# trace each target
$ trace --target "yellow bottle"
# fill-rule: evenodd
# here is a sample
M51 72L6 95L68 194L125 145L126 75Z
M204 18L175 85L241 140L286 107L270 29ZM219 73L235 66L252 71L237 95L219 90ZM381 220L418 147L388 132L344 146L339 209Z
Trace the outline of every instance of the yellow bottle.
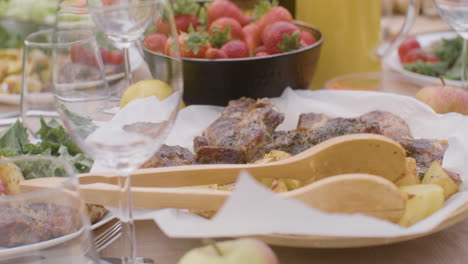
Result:
M376 54L376 50L381 40L380 32L381 4L381 0L296 0L296 18L301 21L308 23L318 28L322 33L324 37L324 43L322 47L319 63L312 83L310 89L321 89L326 81L338 76L358 72L365 72L380 71L381 65Z

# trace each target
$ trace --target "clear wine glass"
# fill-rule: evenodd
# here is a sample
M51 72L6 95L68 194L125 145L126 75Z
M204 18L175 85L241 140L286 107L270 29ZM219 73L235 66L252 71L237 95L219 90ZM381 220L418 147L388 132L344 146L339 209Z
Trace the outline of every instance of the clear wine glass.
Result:
M98 29L108 36L108 38L114 41L115 45L123 50L125 71L125 78L127 82L123 87L133 84L130 56L130 49L134 43L142 37L146 29L154 16L156 9L156 2L161 0L87 0L88 9ZM120 92L122 94L123 88Z
M73 69L81 66L66 60L53 62L53 82L56 106L67 129L81 148L95 158L95 162L92 172L110 172L119 175L121 220L123 224L123 236L126 246L122 249L123 263L141 263L140 259L136 257L136 242L132 212L131 179L130 175L154 154L160 147L165 140L175 119L180 106L183 88L182 61L177 58L179 49L176 41L169 41L170 46L174 51L171 58L158 54L141 53L133 54L137 59L133 65L135 78L138 82L131 86L127 86L123 98L121 93L116 93L122 86L118 83L106 82L96 76L80 74ZM79 45L92 42L92 35L80 37L81 41L72 41L75 34L69 38L65 36L57 38L57 50L55 58L64 57L71 57L70 53ZM155 20L164 13L172 29L167 36L176 39L176 35L170 0L154 2ZM102 72L102 62L92 65L84 65L91 71ZM147 56L154 58L158 56L158 63L149 66L142 58ZM71 74L70 78L63 78L63 74ZM143 97L151 94L155 96Z
M434 0L434 3L439 13L443 20L447 22L464 40L461 58L461 78L463 85L463 89L468 89L467 61L468 59L468 0Z
M28 129L33 138L37 139L36 133L41 127L40 121L42 117L46 122L53 120L60 120L59 115L55 109L51 83L52 77L52 65L51 65L53 45L51 44L52 30L40 31L31 34L26 37L24 43L22 65L21 86L20 105L21 119L23 123Z
M90 222L85 203L80 196L78 179L74 176L73 170L68 163L58 158L38 156L24 156L0 160L1 177L5 184L7 176L11 181L5 186L6 194L0 193L0 213L2 220L0 224L0 263L22 263L26 264L41 263L49 263L53 264L64 263L100 263L97 256L90 231ZM42 178L43 177L62 177L63 179L49 188L37 190L33 188L21 188L13 183L18 183L20 179Z

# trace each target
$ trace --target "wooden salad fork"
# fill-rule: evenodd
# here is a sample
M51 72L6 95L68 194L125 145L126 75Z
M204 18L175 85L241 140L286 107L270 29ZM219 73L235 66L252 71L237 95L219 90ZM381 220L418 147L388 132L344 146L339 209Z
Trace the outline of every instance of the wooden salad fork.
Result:
M405 170L405 151L398 143L384 136L369 134L356 134L333 138L311 148L291 158L272 163L239 165L197 165L166 168L145 169L137 171L132 177L132 191L135 208L173 208L207 210L218 210L230 195L228 191L188 188L167 188L213 184L225 184L235 182L240 172L244 169L257 179L265 177L308 180L312 178L317 181L299 189L282 194L287 197L300 200L311 206L325 211L350 213L359 212L394 221L403 213L405 200L399 190L392 182L401 177ZM87 203L116 206L119 201L119 190L117 186L117 177L113 175L79 174L81 193ZM55 186L64 180L63 178L40 178L20 182L21 188L24 192Z

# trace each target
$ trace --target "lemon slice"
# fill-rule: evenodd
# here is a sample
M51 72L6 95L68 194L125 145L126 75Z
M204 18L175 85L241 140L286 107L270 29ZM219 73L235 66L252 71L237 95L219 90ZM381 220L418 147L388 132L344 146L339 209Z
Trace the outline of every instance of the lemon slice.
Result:
M155 79L150 80L143 80L136 83L127 88L122 97L120 103L120 107L122 108L132 101L136 99L140 99L145 98L152 96L156 96L159 100L163 100L168 97L172 94L172 90L168 84L162 81ZM181 109L185 106L183 102L181 104Z

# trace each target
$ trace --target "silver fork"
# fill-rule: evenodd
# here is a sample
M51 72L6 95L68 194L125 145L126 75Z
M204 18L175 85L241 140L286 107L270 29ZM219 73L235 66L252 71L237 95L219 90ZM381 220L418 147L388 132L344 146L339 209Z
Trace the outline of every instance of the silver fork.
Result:
M112 226L102 233L94 238L94 242L96 251L99 252L101 251L111 244L122 235L122 223L119 221L115 222Z

